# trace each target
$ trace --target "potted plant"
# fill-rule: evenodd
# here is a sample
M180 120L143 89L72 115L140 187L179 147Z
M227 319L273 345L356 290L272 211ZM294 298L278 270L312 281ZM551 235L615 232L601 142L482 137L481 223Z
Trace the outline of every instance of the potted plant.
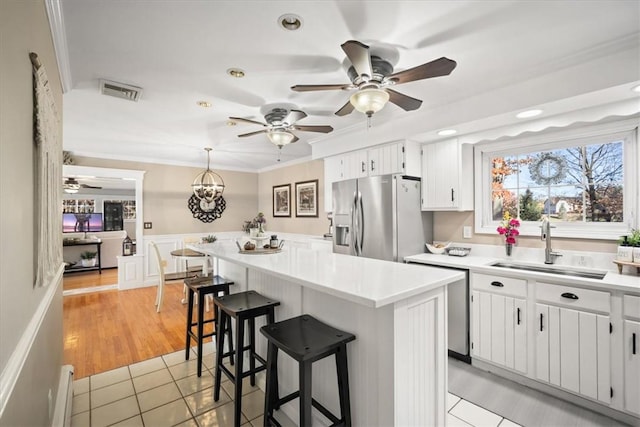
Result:
M218 238L214 235L208 235L201 238L202 243L214 243L217 239Z
M85 251L80 254L81 260L81 265L84 267L92 267L96 265L96 262L97 252L89 251Z
M640 263L640 229L631 229L631 233L628 237L628 243L632 248L632 254L633 262Z

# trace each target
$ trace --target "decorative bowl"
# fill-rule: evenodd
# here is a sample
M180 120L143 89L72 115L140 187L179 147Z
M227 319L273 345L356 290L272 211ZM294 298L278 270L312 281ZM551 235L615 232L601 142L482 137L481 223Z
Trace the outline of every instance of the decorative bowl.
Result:
M446 243L442 243L434 242L431 244L425 243L426 246L429 252L433 254L443 254L445 253L445 249L450 245L450 242Z

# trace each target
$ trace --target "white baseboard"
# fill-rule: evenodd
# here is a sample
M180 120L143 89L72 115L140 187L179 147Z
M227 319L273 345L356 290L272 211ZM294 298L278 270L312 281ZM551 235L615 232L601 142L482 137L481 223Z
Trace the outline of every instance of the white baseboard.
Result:
M70 427L71 422L73 395L73 377L74 369L72 365L64 365L61 369L61 373L57 393L55 407L52 420L52 427Z

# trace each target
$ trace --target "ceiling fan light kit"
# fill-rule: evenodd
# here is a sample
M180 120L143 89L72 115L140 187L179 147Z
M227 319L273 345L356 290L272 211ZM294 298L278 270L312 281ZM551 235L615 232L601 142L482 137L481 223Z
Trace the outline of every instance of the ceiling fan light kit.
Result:
M192 184L192 190L194 195L199 199L210 203L222 196L225 188L224 182L221 177L221 176L214 172L210 168L210 153L212 148L206 146L205 150L207 153L207 169L196 176Z
M350 97L350 101L354 108L370 117L375 113L381 110L389 100L390 97L388 92L384 90L372 87L368 88L365 88L356 92Z
M274 130L267 133L267 136L271 142L280 148L285 145L289 144L294 140L295 136L287 131L281 130Z
M69 178L64 181L63 188L64 192L70 194L74 194L78 192L80 188L80 184L79 183L76 179L72 178Z

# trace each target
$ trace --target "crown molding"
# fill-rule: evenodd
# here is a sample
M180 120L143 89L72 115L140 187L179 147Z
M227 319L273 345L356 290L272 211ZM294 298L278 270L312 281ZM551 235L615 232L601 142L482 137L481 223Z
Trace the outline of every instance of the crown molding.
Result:
M60 0L45 0L45 5L49 21L50 28L62 87L62 92L66 93L72 89L72 82L68 50L62 7Z

